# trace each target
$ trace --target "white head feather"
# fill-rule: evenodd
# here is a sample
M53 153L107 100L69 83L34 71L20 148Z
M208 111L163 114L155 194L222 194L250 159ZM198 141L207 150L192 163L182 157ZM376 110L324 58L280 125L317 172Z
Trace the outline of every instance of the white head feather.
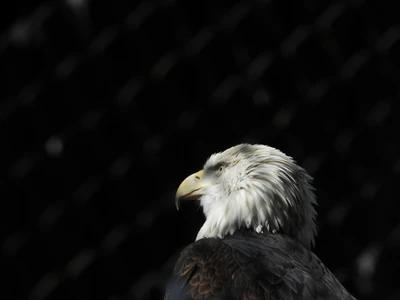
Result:
M204 165L204 179L211 183L205 187L200 198L200 203L207 219L198 234L196 240L206 237L217 237L222 238L228 234L232 234L237 230L245 228L252 229L258 232L265 231L272 233L281 233L297 239L307 247L314 244L314 237L316 233L315 219L316 215L314 207L316 200L310 183L312 179L303 168L299 167L293 159L275 148L263 145L240 144L219 153L213 154Z

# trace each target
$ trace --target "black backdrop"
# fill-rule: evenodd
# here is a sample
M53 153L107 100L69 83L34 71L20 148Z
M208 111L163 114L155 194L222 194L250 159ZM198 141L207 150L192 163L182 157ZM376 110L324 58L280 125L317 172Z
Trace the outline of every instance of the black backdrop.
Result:
M178 213L174 206L174 193L182 179L201 167L209 155L241 142L262 143L276 147L293 157L313 175L318 199L318 235L315 252L358 299L400 299L398 279L400 240L400 224L398 214L398 185L400 174L399 116L400 32L398 12L390 1L262 1L218 2L210 1L129 1L69 0L40 2L8 1L0 11L3 28L0 38L1 94L0 110L1 164L1 270L7 276L0 293L6 299L161 299L173 264L180 250L194 239L203 220L201 212L190 205Z

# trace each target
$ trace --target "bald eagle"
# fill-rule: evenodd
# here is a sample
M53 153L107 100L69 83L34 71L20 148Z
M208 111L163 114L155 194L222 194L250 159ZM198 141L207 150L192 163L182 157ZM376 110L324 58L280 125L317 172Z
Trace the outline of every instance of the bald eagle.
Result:
M176 205L178 209L182 200L199 200L206 218L205 222L198 233L195 241L182 251L176 264L165 294L165 299L332 299L355 299L310 249L314 244L314 238L316 234L315 211L316 200L311 183L312 179L305 170L296 164L294 160L277 149L264 145L241 144L209 157L202 170L186 178L179 187L176 193Z

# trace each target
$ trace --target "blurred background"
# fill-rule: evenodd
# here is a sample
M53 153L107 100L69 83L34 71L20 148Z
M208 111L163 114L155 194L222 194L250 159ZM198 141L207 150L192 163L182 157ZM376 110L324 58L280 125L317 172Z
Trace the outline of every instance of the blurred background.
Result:
M318 236L314 251L357 299L400 299L399 271L400 231L399 204L400 153L399 136L400 22L394 1L285 1L271 0L219 2L209 1L140 0L134 1L66 0L62 1L14 1L1 8L0 71L2 76L0 108L1 166L1 271L7 278L2 285L2 298L40 300L65 299L162 299L167 281L179 252L194 239L203 221L202 211L190 205L177 212L174 203L175 190L184 178L201 167L209 155L242 142L269 144L290 155L313 176L318 200Z

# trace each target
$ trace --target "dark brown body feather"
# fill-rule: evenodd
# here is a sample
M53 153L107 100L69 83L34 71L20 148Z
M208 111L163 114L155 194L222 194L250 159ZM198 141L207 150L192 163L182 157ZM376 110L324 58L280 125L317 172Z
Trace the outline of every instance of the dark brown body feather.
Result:
M165 295L165 299L274 299L354 299L315 255L295 240L281 234L258 234L252 231L238 232L223 239L215 238L205 238L192 243L183 250L175 266L174 272Z

